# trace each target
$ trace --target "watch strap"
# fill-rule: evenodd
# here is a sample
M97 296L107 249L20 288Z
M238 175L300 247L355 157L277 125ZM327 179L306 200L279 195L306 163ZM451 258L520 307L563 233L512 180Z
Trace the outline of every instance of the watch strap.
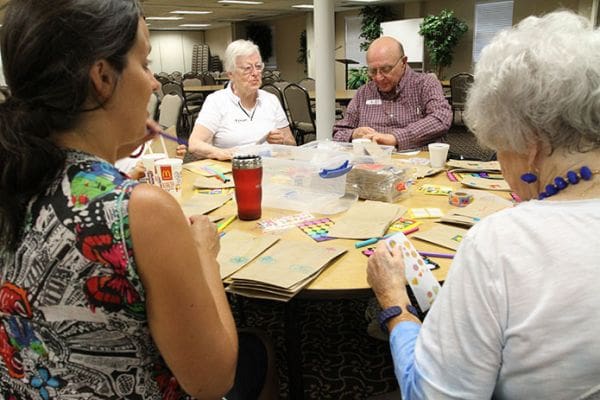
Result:
M378 316L378 321L381 329L384 333L388 333L387 322L391 319L402 314L403 310L400 306L391 306L381 311ZM405 308L408 312L419 318L418 310L412 304L408 304Z

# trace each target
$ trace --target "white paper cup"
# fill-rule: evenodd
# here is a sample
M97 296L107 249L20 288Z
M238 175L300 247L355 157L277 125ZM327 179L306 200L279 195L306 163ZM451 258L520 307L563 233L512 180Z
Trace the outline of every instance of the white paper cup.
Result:
M166 159L161 159L155 162L155 168L157 177L160 183L160 187L164 190L168 192L176 198L180 200L182 193L182 167L183 161L178 158L164 158Z
M158 160L167 158L167 155L163 153L154 153L152 154L145 154L140 158L145 169L145 176L147 183L154 184L152 185L160 186L159 180L158 180L156 175L155 164Z
M353 150L353 154L357 156L362 156L366 154L365 147L365 143L368 143L372 141L370 139L362 138L357 138L359 139L354 139L352 140Z
M429 143L428 147L430 159L430 164L432 168L442 168L445 166L447 158L449 148L449 144L445 143Z

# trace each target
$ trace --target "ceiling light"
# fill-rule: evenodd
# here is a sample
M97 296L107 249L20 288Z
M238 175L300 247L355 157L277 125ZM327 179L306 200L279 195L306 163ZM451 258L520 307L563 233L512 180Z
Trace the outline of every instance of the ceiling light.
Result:
M209 14L214 12L212 11L201 11L183 10L175 10L177 11L172 11L169 13L176 14L189 14L193 15L202 14Z
M292 5L293 8L306 9L313 9L314 7L313 5L309 4L300 4L296 5Z
M183 19L183 17L146 17L146 20L179 20Z
M255 1L235 0L219 0L218 3L224 3L237 4L256 5L262 4L265 2L261 1Z
M185 27L208 27L212 25L210 24L197 24L192 23L188 24L181 24L178 26Z

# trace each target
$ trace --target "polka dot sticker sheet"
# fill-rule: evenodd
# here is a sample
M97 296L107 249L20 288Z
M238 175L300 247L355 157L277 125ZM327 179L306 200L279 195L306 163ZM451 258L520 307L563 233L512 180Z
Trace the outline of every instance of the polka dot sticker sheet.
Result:
M316 219L308 221L305 221L297 225L301 230L315 241L320 242L334 239L336 238L328 236L329 228L335 223L331 219L326 217L324 218Z
M402 232L398 232L385 240L389 249L398 247L403 254L405 266L405 276L414 294L420 308L424 312L428 310L435 299L440 289L440 285L431 272L423 259L411 243Z

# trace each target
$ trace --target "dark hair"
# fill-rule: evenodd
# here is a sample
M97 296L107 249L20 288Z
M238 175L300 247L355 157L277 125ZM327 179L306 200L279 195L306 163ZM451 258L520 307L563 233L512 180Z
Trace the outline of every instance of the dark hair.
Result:
M10 94L0 106L0 238L0 251L16 248L24 222L27 203L36 195L44 192L64 166L65 155L50 139L50 135L74 128L90 99L95 100L99 108L104 103L94 95L88 73L94 61L106 59L118 73L125 69L127 53L135 43L141 10L137 0L11 0L6 10L1 40L1 50L4 73Z

